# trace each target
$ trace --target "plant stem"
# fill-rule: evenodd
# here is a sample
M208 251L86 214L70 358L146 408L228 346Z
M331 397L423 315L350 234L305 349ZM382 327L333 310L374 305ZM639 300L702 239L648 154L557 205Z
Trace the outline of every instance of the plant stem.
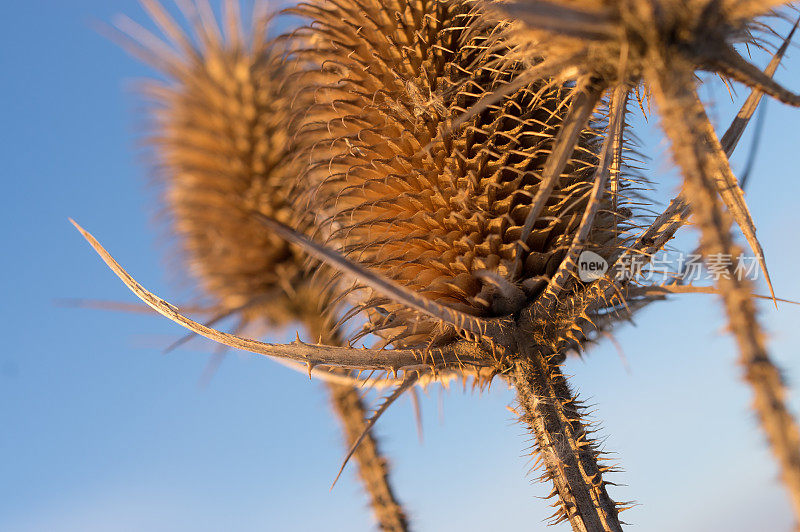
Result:
M358 467L358 474L363 487L370 499L370 505L380 530L388 532L407 532L409 528L406 513L395 495L390 482L388 462L380 451L378 442L372 431L367 431L353 455ZM345 441L345 447L349 449L365 431L368 414L356 388L348 385L327 383L326 386L332 408L342 428ZM319 340L329 345L344 345L342 339L330 329L329 322L318 316L305 319L307 330L315 342Z
M409 529L406 515L391 486L387 461L381 453L377 441L370 430L362 440L354 454L358 467L358 474L366 492L369 496L372 509L381 530L395 532L404 532ZM332 407L342 427L348 448L359 438L364 430L367 413L356 389L352 386L328 383L327 387Z
M598 464L599 454L582 418L582 409L576 397L571 391L559 367L550 361L556 357L548 357L532 346L514 365L513 380L522 411L521 419L529 428L535 437L540 460L547 469L543 477L552 480L554 487L553 493L558 495L561 507L555 516L557 522L568 520L575 532L621 531L617 505L608 494L601 474L609 469Z

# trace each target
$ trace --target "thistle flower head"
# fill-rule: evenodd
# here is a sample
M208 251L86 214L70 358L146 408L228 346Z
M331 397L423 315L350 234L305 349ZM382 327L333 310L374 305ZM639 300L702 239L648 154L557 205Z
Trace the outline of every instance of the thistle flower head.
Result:
M427 298L469 315L489 318L513 314L539 297L564 260L585 213L592 190L606 118L601 110L577 134L577 147L568 154L554 191L535 205L555 139L568 114L569 102L583 96L578 88L544 79L523 79L530 62L508 59L516 50L508 40L508 25L488 22L470 1L452 0L437 2L387 2L360 0L348 4L316 2L294 10L314 22L300 34L315 46L297 53L300 60L320 67L307 73L316 100L300 136L311 164L302 178L306 191L300 209L311 203L327 242L352 260ZM453 336L404 306L374 293L360 300L361 308L368 309L373 323L364 332L380 332L386 342L403 345L444 340ZM598 214L584 242L586 246L607 254L624 240L625 221L630 215L624 192L628 184L617 174L615 188L605 185ZM464 121L464 114L497 91L507 91L504 97ZM534 208L539 210L531 228L525 225Z

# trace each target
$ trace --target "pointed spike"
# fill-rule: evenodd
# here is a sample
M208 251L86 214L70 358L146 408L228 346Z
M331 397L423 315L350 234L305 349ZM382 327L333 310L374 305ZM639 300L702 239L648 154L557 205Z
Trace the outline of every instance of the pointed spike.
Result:
M800 96L786 89L770 77L747 61L734 49L728 44L725 49L714 58L713 65L717 71L752 88L758 89L767 95L793 107L800 107Z
M418 377L416 374L411 374L406 377L404 382L393 391L390 395L386 397L383 403L375 412L366 423L363 431L350 448L330 488L332 490L335 486L349 460L365 437L373 427L375 423L394 401L400 397L403 393L417 381Z
M743 133L759 104L764 94L760 89L754 87L741 108L721 139L720 143L725 153L729 157L733 154ZM784 40L781 46L773 56L770 62L764 72L764 75L771 78L775 73L800 23L800 18L798 18L790 32Z

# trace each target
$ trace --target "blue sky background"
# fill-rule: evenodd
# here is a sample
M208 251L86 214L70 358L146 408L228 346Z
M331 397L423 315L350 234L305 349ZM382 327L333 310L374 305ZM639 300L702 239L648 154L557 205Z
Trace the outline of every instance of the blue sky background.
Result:
M174 281L181 273L168 273L163 233L153 221L154 197L136 147L138 117L131 83L149 72L92 29L92 21L108 21L119 12L145 22L145 15L134 0L31 1L6 3L0 37L0 156L3 166L0 326L4 340L0 355L0 531L369 530L371 521L351 468L332 492L328 489L344 453L320 385L264 359L244 354L231 354L206 389L197 384L212 348L200 342L165 357L160 350L183 332L160 317L57 307L56 298L78 297L134 301L66 221L71 215L96 235L136 278L162 297L178 302L187 298ZM755 421L715 297L695 295L652 306L616 334L631 367L629 373L608 341L566 367L581 395L595 405L607 449L616 453L624 471L610 479L623 485L611 492L618 500L634 499L640 504L624 516L635 531L789 530L792 516ZM432 388L423 401L425 441L418 443L410 401L403 400L386 414L377 427L392 463L396 487L418 530L543 530L548 488L526 477L528 437L507 409L514 396L497 381L487 394ZM772 103L748 198L779 295L799 300L798 111ZM800 386L798 307L764 305L762 317L771 335L771 346L795 390ZM662 199L676 190L662 141L651 125L635 120L637 131L655 158L648 166L664 185ZM726 92L717 84L703 94L718 104L713 115L725 125L734 111ZM795 49L778 77L791 88L800 89L800 53ZM734 165L738 169L750 143L747 135ZM797 392L792 394L793 409L800 412ZM681 247L691 250L691 237Z

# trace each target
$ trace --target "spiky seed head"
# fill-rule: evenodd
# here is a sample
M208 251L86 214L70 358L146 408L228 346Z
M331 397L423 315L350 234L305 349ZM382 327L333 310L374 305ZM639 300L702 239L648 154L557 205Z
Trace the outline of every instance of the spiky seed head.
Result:
M285 61L285 48L267 37L265 14L254 11L249 32L243 31L239 15L233 9L239 2L226 2L226 29L220 30L214 17L199 4L188 4L187 18L196 17L191 31L183 32L156 3L146 3L156 23L164 28L168 43L140 42L146 58L166 76L166 83L150 82L144 91L151 103L153 121L150 142L154 148L159 172L165 188L165 203L186 260L205 292L215 298L222 309L232 309L251 304L242 316L258 316L276 324L290 320L301 312L297 307L318 301L308 290L302 254L275 235L269 233L252 215L252 209L296 227L301 223L291 207L288 196L297 171L294 157L291 68Z
M579 135L578 144L529 235L521 244L522 229L542 179L542 170L573 98L578 97L573 87L538 79L528 81L463 123L456 122L481 99L518 82L530 63L509 58L515 50L507 38L507 24L487 22L472 2L460 0L435 1L357 0L347 3L315 1L294 10L312 21L300 34L315 46L298 54L301 61L319 66L308 74L316 101L300 136L311 164L304 174L301 210L312 204L323 238L354 260L415 291L461 312L486 317L509 315L537 298L562 262L585 210L598 160L604 117L599 112ZM453 335L401 306L374 294L360 298L361 307L370 311L371 323L364 332L379 332L388 344L407 345L443 341ZM600 213L585 244L603 253L622 240L617 223L629 213L623 199L606 190Z

